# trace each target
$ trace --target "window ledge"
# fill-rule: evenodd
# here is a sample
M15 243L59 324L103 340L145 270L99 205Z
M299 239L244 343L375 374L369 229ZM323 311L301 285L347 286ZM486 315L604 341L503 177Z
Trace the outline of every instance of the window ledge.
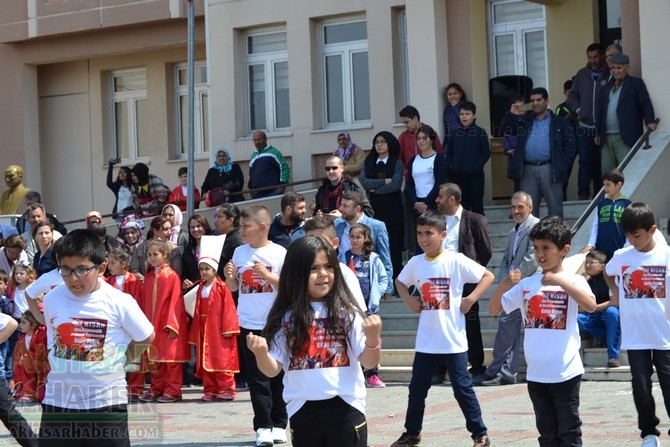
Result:
M361 129L372 129L373 125L370 121L365 123L359 123L348 125L343 125L339 124L335 126L331 126L313 130L309 133L315 134L324 133L329 133L347 131Z
M268 139L278 137L289 137L293 136L293 131L289 129L290 130L268 131L264 131ZM253 140L253 131L251 134L244 136L236 138L236 141L242 141Z

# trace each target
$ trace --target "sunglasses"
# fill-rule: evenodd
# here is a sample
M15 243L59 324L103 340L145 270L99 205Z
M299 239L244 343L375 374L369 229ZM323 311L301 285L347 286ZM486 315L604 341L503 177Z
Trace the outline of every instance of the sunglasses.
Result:
M325 166L325 171L329 172L331 171L335 171L340 167L336 166L327 166L326 168Z

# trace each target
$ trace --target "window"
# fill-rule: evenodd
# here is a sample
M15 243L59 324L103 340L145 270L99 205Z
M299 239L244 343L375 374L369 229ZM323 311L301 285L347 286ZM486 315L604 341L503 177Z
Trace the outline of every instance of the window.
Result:
M365 21L356 21L343 23L328 23L323 25L321 36L322 41L321 50L322 58L324 118L326 126L343 123L350 124L369 121L371 117L368 58L367 37L367 26Z
M543 5L528 1L516 0L489 0L489 30L491 46L491 76L516 75L525 75L532 78L534 86L548 86L546 47L546 20L545 9Z
M113 157L125 160L133 160L149 156L148 133L148 115L146 70L138 69L111 72L112 109L113 129L112 133L113 143Z
M271 31L260 33L250 33L245 36L246 56L247 117L249 133L258 129L272 131L290 128L290 114L288 68L287 35L286 31Z
M398 15L398 20L401 55L401 76L403 100L402 102L403 106L411 103L410 99L409 78L409 72L407 34L407 16L405 11L403 11Z
M206 65L204 61L195 62L194 73L194 156L207 154L209 149L208 108L207 71ZM176 128L178 132L176 158L188 158L188 68L187 64L181 64L176 67L177 93L177 122Z

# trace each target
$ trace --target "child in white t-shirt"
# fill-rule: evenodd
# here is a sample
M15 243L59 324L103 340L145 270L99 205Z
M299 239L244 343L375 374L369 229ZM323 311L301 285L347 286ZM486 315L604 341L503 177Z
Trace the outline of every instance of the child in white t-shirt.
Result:
M592 313L596 307L596 301L585 278L580 275L565 271L562 264L564 258L570 250L571 232L567 223L561 217L547 216L539 221L530 232L529 237L533 243L535 259L542 271L522 279L519 271L510 273L492 295L490 308L494 314L503 310L508 313L520 308L525 324L524 351L528 367L527 372L528 391L535 413L540 445L558 445L581 446L581 420L579 414L579 393L581 377L584 371L579 352L580 340L577 320L578 308Z
M289 247L280 280L277 298L270 312L262 337L249 333L246 344L256 357L260 370L271 378L284 369L284 397L290 417L293 447L336 445L344 447L367 447L367 429L365 415L365 385L361 365L368 368L376 366L380 358L381 342L381 318L373 314L367 317L350 296L342 278L336 252L324 237L307 236L292 243Z
M417 246L425 253L412 257L396 279L396 287L399 295L411 310L420 314L412 372L405 425L406 430L391 447L417 446L421 441L421 433L426 397L431 385L431 379L437 363L446 364L455 397L466 419L466 427L471 433L475 447L489 446L490 442L476 395L467 368L467 341L465 325L465 314L493 283L494 275L484 267L460 253L444 251L442 243L446 237L446 222L443 214L430 210L423 213L417 220ZM479 283L469 296L462 297L464 283ZM420 297L410 295L409 286L414 286L420 293Z
M652 374L655 369L664 395L668 394L670 381L670 330L668 296L668 278L670 266L670 248L666 245L657 243L654 237L657 232L654 214L647 204L633 203L626 208L621 216L621 227L631 245L616 251L605 267L605 278L612 294L610 301L613 306L619 306L622 342L621 348L626 349L631 371L633 397L638 413L638 425L644 446L660 446L658 425L660 421L656 414L656 408L652 394ZM670 414L670 401L664 397L666 411Z
M59 271L65 282L48 293L44 299L44 316L46 323L50 370L47 380L40 431L40 446L62 445L64 433L71 440L82 441L91 445L99 441L99 433L115 433L114 439L107 439L107 445L129 446L127 408L128 401L124 365L148 347L154 337L154 330L134 298L110 286L99 277L106 269L106 250L95 234L89 230L77 229L63 237L58 247Z
M242 352L252 404L254 411L253 427L256 434L256 445L266 447L286 442L286 429L288 421L285 402L282 397L282 373L270 379L260 372L253 355L246 347L246 337L250 332L258 336L265 326L268 313L276 298L280 275L286 252L285 248L268 240L268 233L271 222L268 210L262 206L252 206L240 211L240 236L244 244L236 248L232 259L224 269L226 285L232 292L239 291L237 311L240 325L240 345L238 349Z

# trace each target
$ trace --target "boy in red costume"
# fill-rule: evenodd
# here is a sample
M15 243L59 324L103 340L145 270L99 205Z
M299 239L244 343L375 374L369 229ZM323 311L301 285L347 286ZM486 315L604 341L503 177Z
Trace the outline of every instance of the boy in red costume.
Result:
M240 371L237 352L237 336L240 332L237 310L230 291L217 274L219 259L225 236L203 236L199 268L202 281L198 288L193 321L190 332L189 342L196 346L196 376L203 379L204 393L202 400L208 402L217 400L230 401L235 400L235 383L234 374Z
M183 380L182 363L191 360L188 348L188 324L180 278L168 263L169 248L166 242L158 240L150 240L147 245L147 259L153 269L146 273L144 284L144 292L140 306L155 328L157 334L148 352L149 362L153 364L151 370L151 388L139 399L148 402L170 403L182 399L181 387Z

